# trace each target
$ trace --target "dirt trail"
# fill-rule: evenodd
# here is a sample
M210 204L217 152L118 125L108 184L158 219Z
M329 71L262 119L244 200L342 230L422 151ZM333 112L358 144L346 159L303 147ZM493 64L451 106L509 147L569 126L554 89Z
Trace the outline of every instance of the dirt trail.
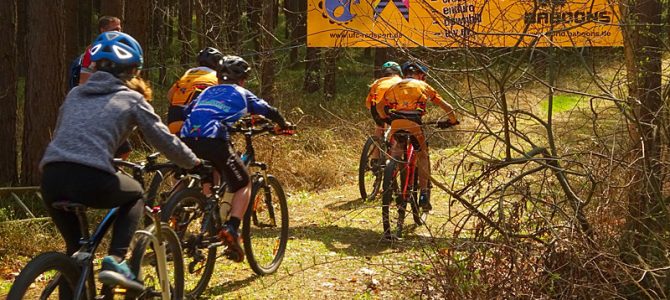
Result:
M356 186L351 185L329 190L322 193L292 193L289 198L291 229L287 253L284 262L277 273L266 277L257 277L246 264L232 264L223 259L219 259L209 290L204 296L211 299L237 298L248 299L337 299L399 298L412 292L396 272L405 272L425 257L423 246L443 240L430 238L426 228L418 228L400 242L390 243L382 240L380 199L371 203L361 201ZM440 193L435 193L436 209L428 218L434 233L445 222L448 211Z

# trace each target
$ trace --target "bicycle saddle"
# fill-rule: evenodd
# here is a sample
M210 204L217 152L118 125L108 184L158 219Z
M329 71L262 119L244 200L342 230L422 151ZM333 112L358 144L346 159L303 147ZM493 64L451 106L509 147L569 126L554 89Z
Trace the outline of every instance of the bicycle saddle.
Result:
M86 212L87 208L88 207L82 204L65 201L58 201L60 202L56 202L52 203L52 207L55 209L66 211L77 212Z

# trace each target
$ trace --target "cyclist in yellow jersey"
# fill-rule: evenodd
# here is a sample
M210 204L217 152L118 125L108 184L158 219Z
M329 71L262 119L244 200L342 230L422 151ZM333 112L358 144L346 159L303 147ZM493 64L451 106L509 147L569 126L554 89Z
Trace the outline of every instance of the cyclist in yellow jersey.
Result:
M215 71L219 64L219 61L223 58L223 54L217 49L211 47L207 47L199 52L197 59L199 66L186 71L184 75L172 85L167 95L170 104L167 121L171 133L178 134L185 119L184 111L185 107L205 89L218 84L218 80Z
M383 76L375 81L371 86L369 93L366 99L366 106L368 110L370 110L372 117L376 125L374 135L377 139L377 141L381 141L384 133L385 123L378 113L376 106L383 98L385 92L389 88L402 80L402 72L401 67L397 62L389 61L383 64L381 68ZM371 153L371 159L379 159L379 152L377 148Z
M427 102L432 101L447 113L449 123L455 125L459 123L452 106L445 101L425 80L427 72L427 68L415 62L408 62L403 65L402 72L406 78L388 89L384 95L384 100L377 106L377 111L382 119L389 119L391 126L391 136L399 131L407 131L415 137L419 145L417 153L417 167L419 171L419 184L421 188L419 203L424 211L429 211L433 208L430 203L430 192L429 188L430 166L428 147L421 126L421 118L425 114ZM395 143L391 150L391 155L396 158L400 157L403 150Z

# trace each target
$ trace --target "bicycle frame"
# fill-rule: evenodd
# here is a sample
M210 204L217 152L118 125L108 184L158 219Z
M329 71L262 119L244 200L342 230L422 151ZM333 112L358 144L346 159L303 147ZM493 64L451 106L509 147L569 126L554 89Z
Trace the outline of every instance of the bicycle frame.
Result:
M107 213L94 232L92 236L88 236L87 224L81 224L83 236L79 243L81 244L81 248L71 256L81 268L81 274L74 291L74 299L81 299L83 294L87 293L87 299L93 299L96 294L95 282L93 268L92 258L104 236L110 229L118 214L118 208L113 208ZM59 283L60 277L52 282L54 288ZM85 288L88 281L88 289Z

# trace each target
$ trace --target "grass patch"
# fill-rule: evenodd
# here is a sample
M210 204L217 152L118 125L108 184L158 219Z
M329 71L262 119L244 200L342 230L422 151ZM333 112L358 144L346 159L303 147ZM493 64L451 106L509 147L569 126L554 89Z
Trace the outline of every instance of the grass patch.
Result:
M575 95L554 95L552 109L553 113L559 113L571 110L579 104L583 97ZM549 104L548 100L541 100L540 104L541 110L548 114L549 108Z

